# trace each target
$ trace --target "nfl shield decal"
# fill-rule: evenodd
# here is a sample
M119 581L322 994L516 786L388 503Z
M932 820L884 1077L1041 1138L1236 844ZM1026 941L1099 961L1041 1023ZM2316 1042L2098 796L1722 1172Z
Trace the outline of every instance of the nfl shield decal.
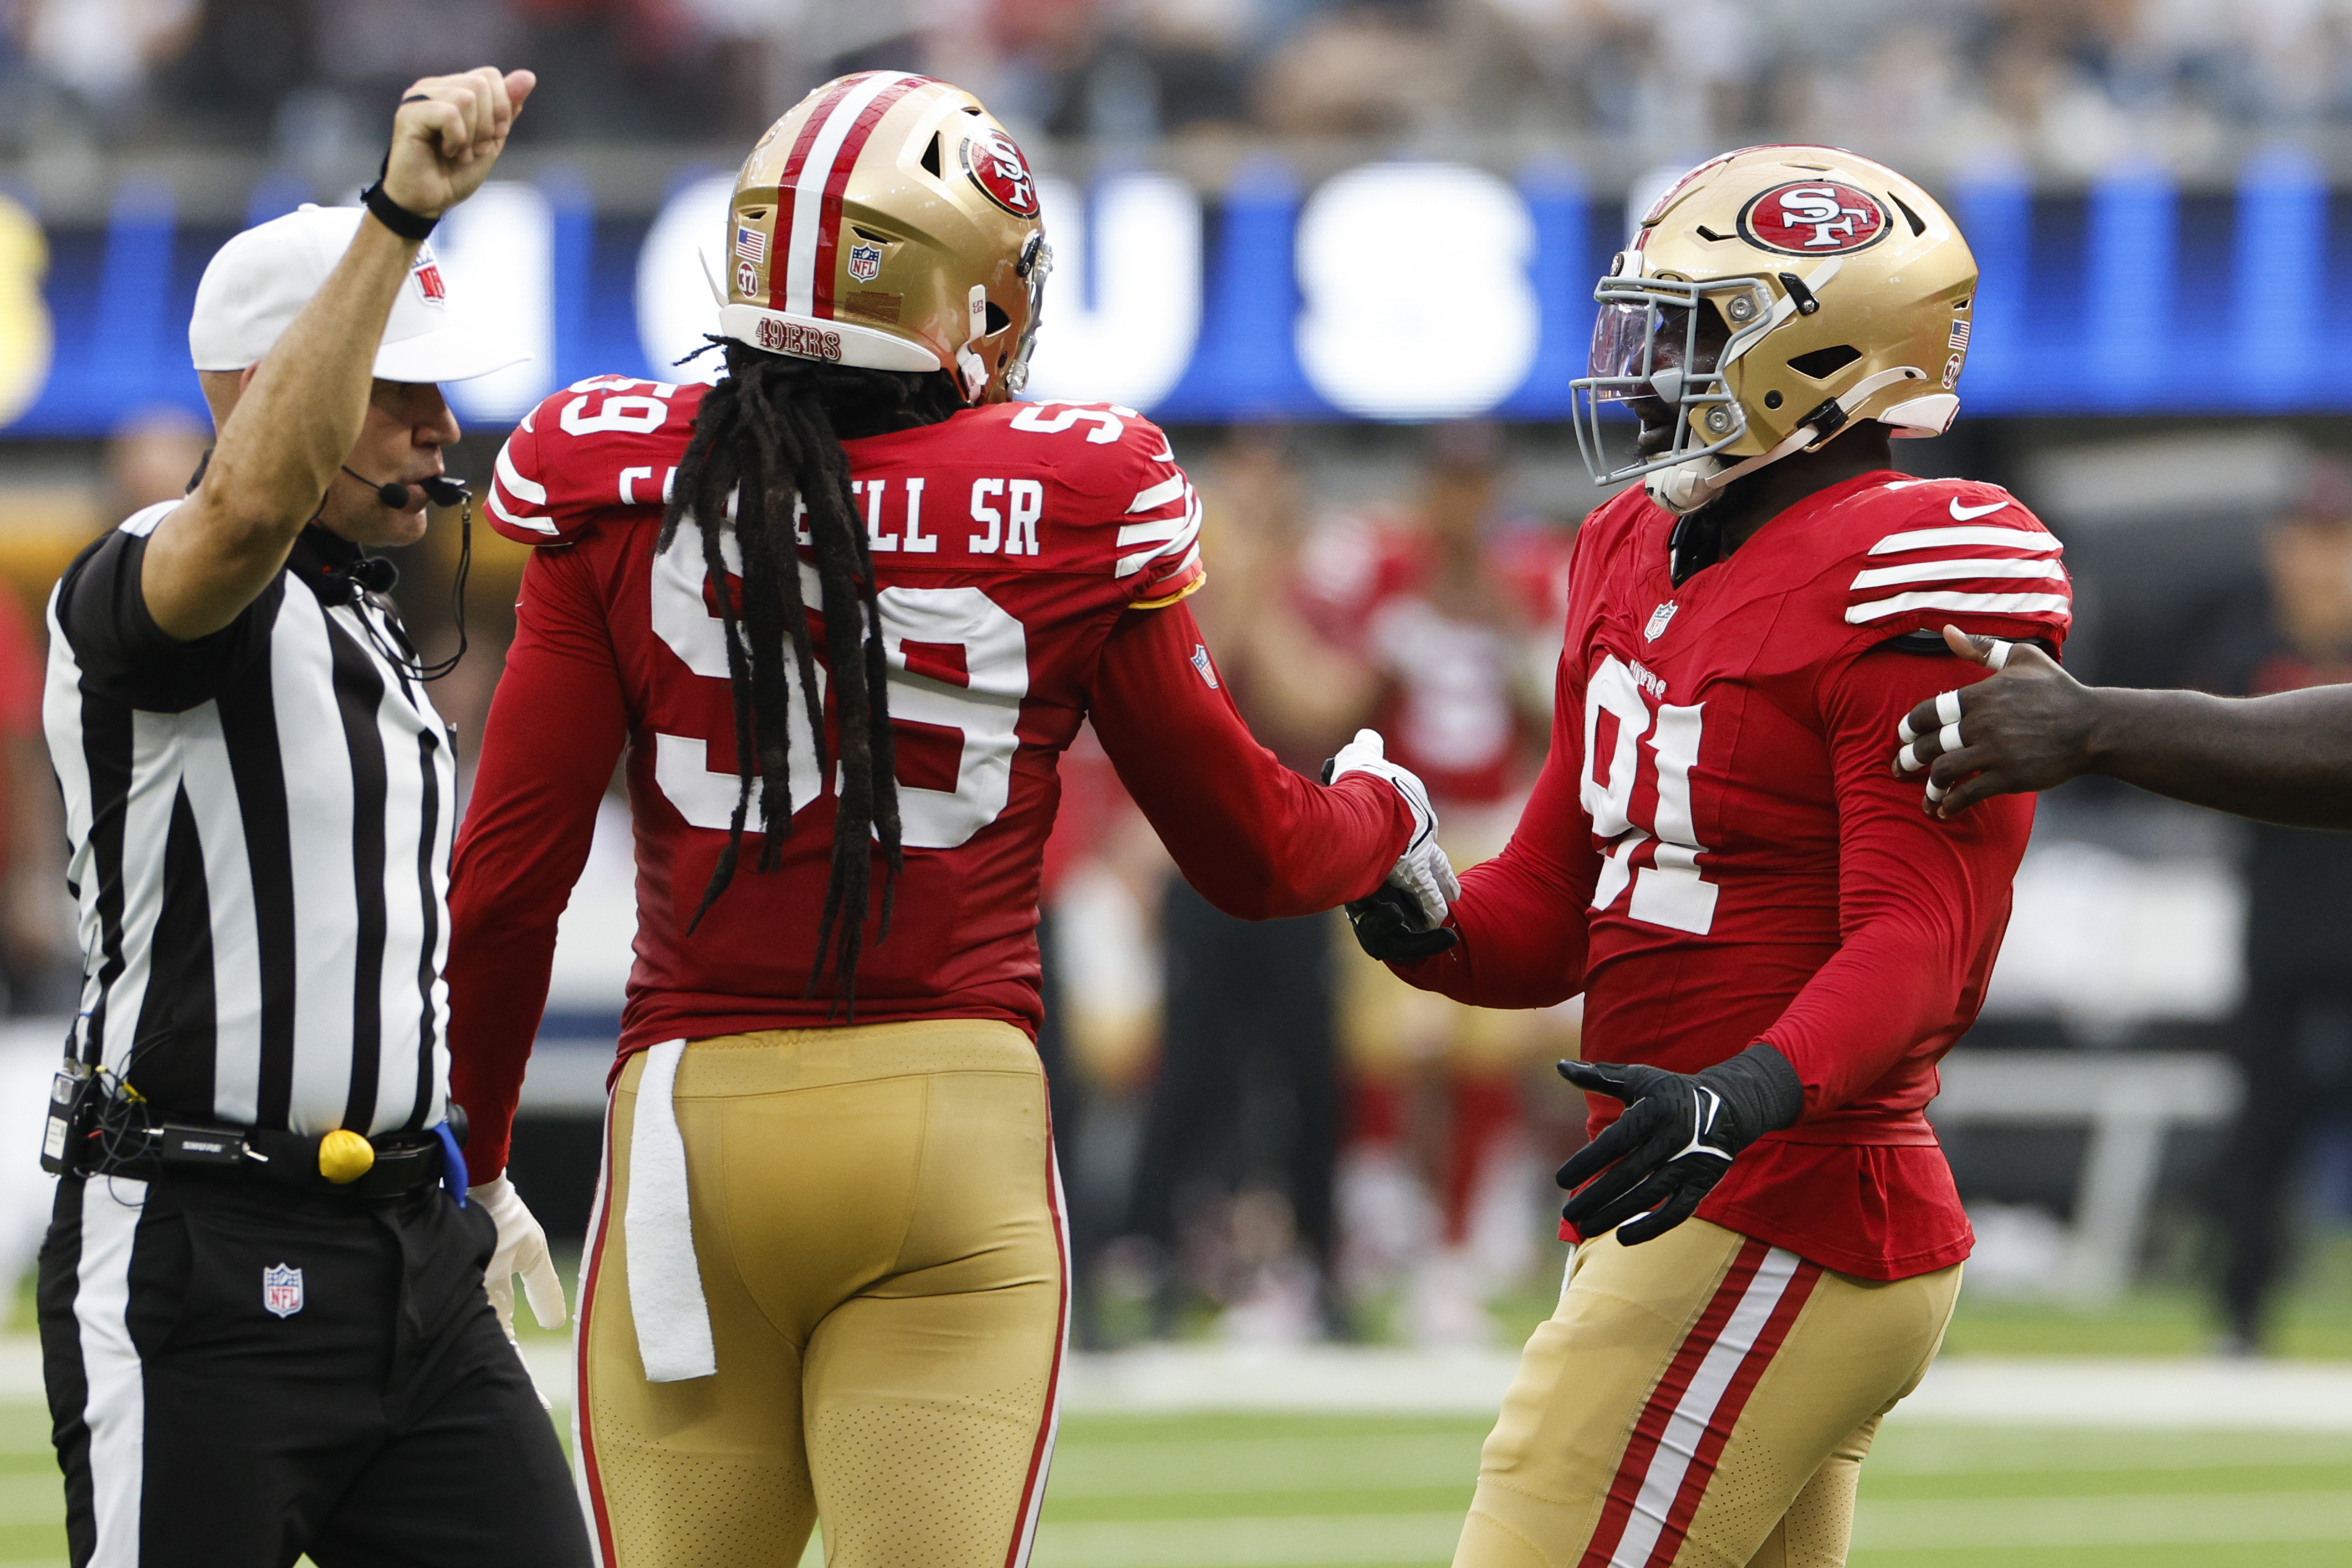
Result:
M1663 634L1676 613L1678 606L1676 602L1670 600L1656 606L1645 627L1645 640L1654 640Z
M1857 251L1878 242L1888 231L1888 214L1878 199L1853 184L1832 179L1785 183L1754 196L1738 216L1738 227L1749 241L1768 250L1793 256L1838 254Z
M870 282L879 276L882 259L882 251L878 247L860 244L852 247L848 254L847 269L850 276L856 280Z
M439 305L446 301L446 285L436 258L428 246L421 246L411 270L422 300L428 304Z
M304 1305L304 1281L302 1269L281 1264L263 1269L263 1298L266 1310L284 1320L301 1310Z

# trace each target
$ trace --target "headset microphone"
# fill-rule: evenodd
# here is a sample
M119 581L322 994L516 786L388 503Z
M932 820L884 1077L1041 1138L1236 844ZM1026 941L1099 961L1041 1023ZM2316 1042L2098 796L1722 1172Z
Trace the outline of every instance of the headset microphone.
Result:
M363 484L372 485L381 504L392 510L406 510L415 503L414 489L421 489L431 504L445 508L458 506L468 498L469 490L465 481L443 476L429 477L416 482L415 487L395 481L375 484L345 465L341 470Z
M466 481L446 476L433 476L417 480L415 486L433 506L460 508L461 539L459 559L452 591L451 614L458 637L458 649L449 657L430 666L384 651L399 668L419 679L434 680L451 672L467 648L464 598L470 572L471 541L471 494ZM362 555L342 569L341 574L366 593L388 593L398 580L398 569L390 560ZM375 484L343 464L341 471L373 489L381 504L394 510L407 510L415 502L411 485L395 482Z

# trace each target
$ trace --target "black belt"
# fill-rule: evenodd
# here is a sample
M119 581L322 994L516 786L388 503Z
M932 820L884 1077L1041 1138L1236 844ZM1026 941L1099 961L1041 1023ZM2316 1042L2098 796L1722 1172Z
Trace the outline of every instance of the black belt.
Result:
M429 1132L383 1134L368 1140L375 1154L370 1168L354 1180L338 1184L320 1173L319 1137L289 1132L166 1121L155 1126L89 1138L74 1167L77 1175L129 1175L144 1179L187 1176L256 1180L297 1190L333 1193L362 1199L402 1196L439 1181L444 1170L444 1150L438 1135Z

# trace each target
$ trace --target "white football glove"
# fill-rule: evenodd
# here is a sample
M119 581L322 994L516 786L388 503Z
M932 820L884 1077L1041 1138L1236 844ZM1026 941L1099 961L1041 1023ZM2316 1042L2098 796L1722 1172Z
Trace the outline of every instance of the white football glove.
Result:
M565 1295L541 1227L506 1175L469 1187L468 1198L482 1207L496 1226L496 1247L486 1271L486 1292L509 1343L517 1342L512 1321L514 1302L513 1279L519 1273L523 1279L525 1295L541 1329L558 1329L569 1320Z
M1412 772L1384 759L1384 741L1377 731L1363 729L1326 764L1323 782L1328 784L1350 773L1368 773L1384 779L1401 794L1412 813L1414 827L1405 849L1385 880L1409 896L1421 914L1423 930L1433 930L1443 923L1452 902L1460 897L1461 889L1449 860L1436 840L1437 817L1424 784Z

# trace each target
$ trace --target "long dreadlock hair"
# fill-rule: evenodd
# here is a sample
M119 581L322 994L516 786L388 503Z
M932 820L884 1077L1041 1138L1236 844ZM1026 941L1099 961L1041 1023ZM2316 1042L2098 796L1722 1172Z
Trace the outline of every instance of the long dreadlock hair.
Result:
M820 590L824 654L838 717L840 788L828 880L805 994L813 994L831 958L840 999L854 1018L856 977L869 904L876 841L886 865L878 941L888 933L896 879L903 866L884 646L866 528L854 501L843 439L939 422L961 405L950 377L839 366L773 355L729 340L722 345L728 372L703 397L666 513L658 547L667 551L683 522L696 526L724 629L735 725L739 793L728 839L688 929L692 930L733 880L756 782L762 843L755 869L775 870L793 816L788 784L790 680L797 678L820 781L831 771L808 604L803 595L795 513L804 518ZM740 595L730 586L722 544L731 501L741 568Z

